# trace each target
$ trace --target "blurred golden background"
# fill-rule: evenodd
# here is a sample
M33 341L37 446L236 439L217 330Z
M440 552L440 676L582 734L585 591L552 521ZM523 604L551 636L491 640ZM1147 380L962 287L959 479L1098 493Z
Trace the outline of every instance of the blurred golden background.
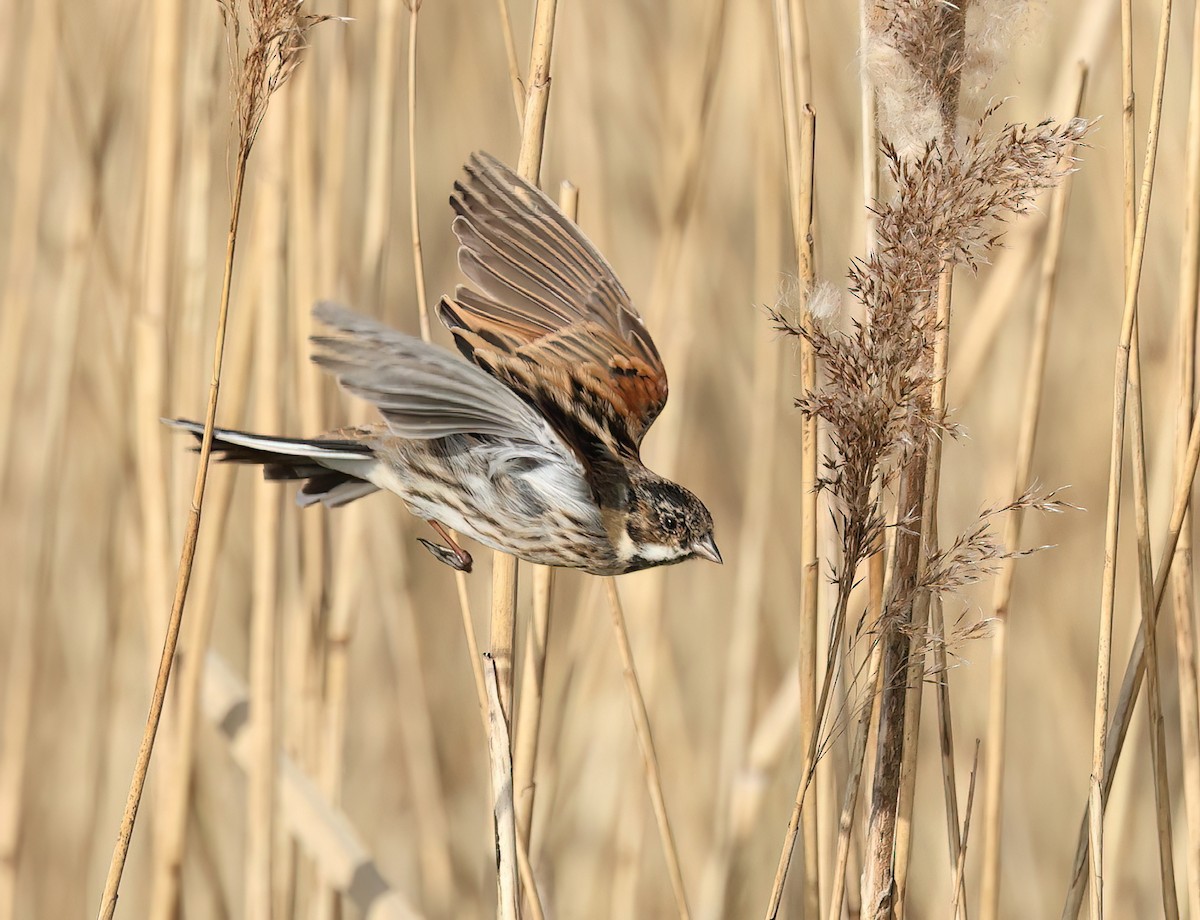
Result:
M4 704L0 780L0 918L84 916L98 904L158 661L197 459L159 416L203 417L228 223L231 125L226 40L216 2L9 0L0 33L0 243L0 497L0 655ZM647 464L692 488L713 510L725 566L696 562L619 579L693 916L761 916L801 767L795 669L800 621L800 382L795 345L772 331L765 306L797 301L772 4L766 0L563 0L558 13L542 184L553 196L564 178L580 188L579 222L620 274L666 358L673 396L646 443ZM387 494L332 512L294 507L291 487L260 483L256 471L213 465L179 661L121 894L119 917L151 917L155 878L172 870L164 841L174 791L191 770L180 878L184 917L245 916L247 761L229 745L230 709L248 682L252 609L275 611L277 728L293 774L280 767L273 858L275 916L360 916L353 897L330 894L325 883L366 863L422 917L481 917L494 912L495 873L486 752L453 576L414 541L423 527ZM964 117L1005 96L1001 122L1071 117L1077 59L1092 65L1083 113L1102 119L1073 177L1034 476L1085 510L1026 521L1024 544L1055 546L1019 563L1011 607L1009 740L1004 797L1002 917L1057 916L1064 898L1089 779L1113 368L1123 297L1119 8L1093 0L1033 4L986 86L964 86ZM317 298L336 298L416 333L406 110L410 10L399 1L314 4L313 11L353 18L318 26L294 76L274 97L249 164L218 424L302 434L359 420L364 412L307 363L308 310ZM564 572L553 596L530 859L548 918L667 917L675 913L600 582ZM981 507L1008 500L1046 207L1012 224L995 264L955 284L948 402L966 435L944 447L942 534L967 527ZM459 282L447 197L468 153L481 148L515 164L520 135L496 3L426 0L416 41L416 188L430 301ZM1140 306L1152 535L1166 527L1176 426L1179 268L1183 229L1193 3L1177 3ZM865 252L858 6L810 2L811 100L817 122L814 234L818 276L842 284L848 260ZM1139 707L1107 816L1106 899L1111 917L1158 917L1161 906L1145 716ZM948 915L951 891L932 693L925 694L908 909L912 918ZM961 803L977 738L986 739L989 638L954 648L951 688ZM1160 641L1181 912L1186 916L1198 828L1186 821L1170 605ZM204 710L184 763L176 694L199 657L187 624L210 615L213 664L201 692ZM1114 658L1118 675L1138 621L1131 511L1122 532ZM817 784L821 876L830 872L845 754L823 760ZM1132 3L1140 158L1159 4ZM480 642L486 641L490 554L479 548L467 588ZM946 600L948 622L989 614L990 582ZM510 0L517 57L526 67L534 2ZM803 916L803 847L785 894L785 916ZM519 687L531 590L523 568L516 665ZM731 654L751 627L750 670L731 667ZM978 847L965 864L970 905L978 892ZM747 706L740 736L725 714L730 696ZM342 825L310 819L303 802Z

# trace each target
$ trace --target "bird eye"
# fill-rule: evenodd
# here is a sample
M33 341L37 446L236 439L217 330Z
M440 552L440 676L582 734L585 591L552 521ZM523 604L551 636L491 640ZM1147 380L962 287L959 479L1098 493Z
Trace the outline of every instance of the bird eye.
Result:
M679 532L681 528L681 522L679 517L674 513L670 511L660 512L659 522L660 528L665 532L674 534Z

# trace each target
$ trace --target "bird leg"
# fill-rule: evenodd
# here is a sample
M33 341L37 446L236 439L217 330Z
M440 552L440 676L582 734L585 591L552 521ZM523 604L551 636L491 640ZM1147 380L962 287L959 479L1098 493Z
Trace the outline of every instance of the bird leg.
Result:
M429 523L448 546L443 546L421 538L417 540L426 548L440 561L456 570L468 573L472 571L473 560L470 554L457 544L445 527L438 522L430 520Z

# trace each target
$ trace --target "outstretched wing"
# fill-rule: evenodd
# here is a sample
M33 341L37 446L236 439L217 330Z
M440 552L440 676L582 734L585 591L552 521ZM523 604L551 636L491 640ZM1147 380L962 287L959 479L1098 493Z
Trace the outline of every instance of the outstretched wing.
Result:
M596 447L636 457L642 437L664 406L668 393L666 372L653 341L613 270L577 227L540 190L485 153L476 153L471 157L450 201L457 215L452 227L460 242L459 267L479 290L459 287L453 300L444 297L438 312L466 357L534 404L563 435L588 454Z
M450 351L396 331L332 302L320 302L313 310L314 317L341 335L312 337L313 361L336 377L343 388L377 406L393 434L407 439L436 439L458 434L476 434L503 437L545 445L564 455L568 451L534 409L490 375L465 362Z

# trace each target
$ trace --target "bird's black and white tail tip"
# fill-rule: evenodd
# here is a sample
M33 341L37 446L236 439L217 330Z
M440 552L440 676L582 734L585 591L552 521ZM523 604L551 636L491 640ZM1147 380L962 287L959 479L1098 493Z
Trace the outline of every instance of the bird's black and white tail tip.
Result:
M320 503L331 508L341 506L377 491L378 487L363 478L376 461L370 447L360 442L329 439L302 439L268 436L222 428L214 428L212 449L219 461L262 466L266 480L305 480L295 500L302 507ZM165 425L191 433L199 441L203 439L204 423L183 419L161 419Z

